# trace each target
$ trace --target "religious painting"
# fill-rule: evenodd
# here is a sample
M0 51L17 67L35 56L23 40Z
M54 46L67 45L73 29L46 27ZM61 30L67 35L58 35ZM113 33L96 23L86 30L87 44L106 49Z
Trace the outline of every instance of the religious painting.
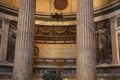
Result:
M14 58L15 49L16 35L17 26L17 22L14 21L10 21L9 26L11 27L9 29L8 40L7 53L7 57L6 58L8 62L13 62Z
M111 38L111 33L110 24L110 20L106 19L108 20L106 20L95 22L95 35L96 39L97 53L97 63L101 63L99 64L104 63L111 63L112 61L112 53Z

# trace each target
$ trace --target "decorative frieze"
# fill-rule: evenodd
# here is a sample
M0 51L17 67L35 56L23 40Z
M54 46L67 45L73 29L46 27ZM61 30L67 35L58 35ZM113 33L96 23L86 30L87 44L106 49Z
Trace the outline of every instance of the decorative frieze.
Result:
M52 26L38 25L40 26L35 26L35 40L46 41L76 41L76 25L66 26Z

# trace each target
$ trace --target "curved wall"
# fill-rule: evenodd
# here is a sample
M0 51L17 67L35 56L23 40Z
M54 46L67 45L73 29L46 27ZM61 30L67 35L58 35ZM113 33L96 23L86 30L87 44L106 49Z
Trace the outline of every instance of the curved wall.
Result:
M36 20L35 24L40 25L38 24L43 25L75 25L76 23L76 1L70 0L68 0L68 4L67 8L61 11L62 10L56 10L53 5L53 0L45 1L45 0L44 1L40 0L37 0L37 5L36 12L37 10L36 16ZM94 0L94 11L95 21L104 20L102 19L108 18L115 15L118 15L120 11L119 9L120 5L120 1L118 0ZM18 11L18 6L15 5L19 5L19 0L0 0L0 14L2 17L17 21ZM63 14L62 18L57 21L57 20L52 18L50 13L53 13L57 11L59 13L63 13ZM45 7L46 5L49 7ZM50 3L49 1L51 1L51 3ZM42 3L39 2L41 1ZM113 15L110 14L112 13ZM51 6L49 5L51 4ZM74 5L71 5L72 4ZM43 7L44 6L44 9ZM47 12L44 12L45 11Z
M54 4L54 0L36 0L36 12L40 13L39 12L45 13L49 13L54 12L52 13L57 12L61 12L62 11L63 13L67 13L76 12L76 0L66 0L68 1L68 5L64 10L59 10L55 9ZM118 1L116 0L93 0L94 2L94 7L95 9L98 8L102 7L111 3L111 2ZM19 4L20 4L19 0L0 0L0 2L1 2L6 5L16 8L16 9L19 8Z
M41 58L75 58L76 50L75 43L73 44L63 44L65 43L61 44L55 43L51 44L53 43L48 44L44 43L40 44L39 41L36 44L37 48L38 46L40 51L39 50L38 57ZM119 15L120 13L120 8L119 10L120 5L120 1L118 0L104 0L100 1L96 0L94 1L94 7L96 4L96 7L94 11L95 19L95 21L98 21L113 17L114 16ZM46 25L59 26L57 25L61 26L72 25L76 25L76 14L74 13L63 14L64 18L58 21L57 21L49 16L51 15L46 12L46 14L40 13L36 14L36 20L35 24L40 25ZM15 0L15 2L12 0L0 0L3 2L0 5L0 16L1 18L5 18L10 20L17 21L18 11L15 6L13 6L15 5L19 5L18 4L17 0ZM46 4L42 3L41 4L40 6L42 6ZM72 12L75 12L75 7L71 9L73 9L74 11ZM12 6L11 5L12 4L8 4L10 3L15 4ZM47 3L49 2L46 1L42 1ZM6 4L5 1L7 2L7 5L4 4ZM38 12L39 10L41 8L38 8ZM72 0L67 0L70 1L74 1ZM39 5L38 3L40 3L40 2L37 3L37 5ZM95 3L95 1L96 1L98 2ZM72 5L74 6L77 4ZM69 7L65 8L68 9L68 8ZM65 13L67 11L66 9ZM49 0L52 1L54 0ZM14 2L9 2L12 1ZM49 52L50 54L47 53ZM10 6L12 7L8 7ZM68 11L70 11L69 9ZM64 56L61 56L62 55Z

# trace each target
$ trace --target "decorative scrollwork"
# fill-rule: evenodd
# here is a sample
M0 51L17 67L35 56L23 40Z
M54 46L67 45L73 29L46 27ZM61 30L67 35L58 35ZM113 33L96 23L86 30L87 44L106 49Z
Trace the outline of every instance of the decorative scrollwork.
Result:
M69 29L70 32L72 33L76 33L76 27L75 26L71 26Z
M75 25L69 26L52 26L38 25L40 26L35 26L35 30L34 28L35 32L35 39L36 37L38 41L38 39L41 40L49 40L54 41L55 40L56 42L56 38L58 40L63 40L67 41L68 40L69 42L69 39L72 40L70 39L75 40L76 32L76 26Z
M39 47L35 46L34 47L34 55L37 56L38 56L39 51Z
M47 33L46 34L51 32L52 30L52 28L50 27L41 27L39 28L41 32L42 31L43 33Z

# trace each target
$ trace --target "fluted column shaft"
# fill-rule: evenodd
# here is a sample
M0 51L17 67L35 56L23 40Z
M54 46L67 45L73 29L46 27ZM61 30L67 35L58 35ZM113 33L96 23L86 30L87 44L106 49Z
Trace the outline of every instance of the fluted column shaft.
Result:
M35 14L35 6L36 0L20 0L19 16L18 21L17 34L16 43L15 52L14 67L13 80L32 80L32 71L33 55L33 47L34 41L33 43L34 37L34 26L35 22L34 18Z
M96 50L95 46L94 31L94 24L93 9L93 0L77 0L77 80L97 80L95 79L96 77L96 73L95 68L96 70L95 63L95 48Z

